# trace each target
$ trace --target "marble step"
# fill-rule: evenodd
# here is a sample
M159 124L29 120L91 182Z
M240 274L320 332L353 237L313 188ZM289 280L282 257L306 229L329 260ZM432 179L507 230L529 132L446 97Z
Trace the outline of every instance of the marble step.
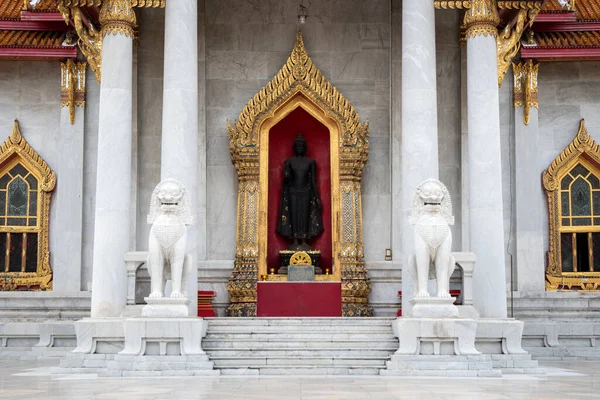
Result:
M27 356L30 351L31 351L31 347L18 347L0 347L0 358L5 359L12 359L10 360L19 359L22 357Z
M355 348L351 349L337 349L326 348L304 349L281 349L274 348L257 350L237 349L232 350L208 348L203 348L213 360L225 357L236 356L269 357L267 358L278 357L309 357L313 356L326 357L341 357L348 356L389 359L394 350L379 350Z
M366 367L342 367L324 368L316 365L314 366L291 366L284 368L271 368L267 367L255 368L249 368L242 366L238 367L220 369L221 375L245 376L266 375L264 376L275 375L292 375L296 376L309 375L317 375L321 376L328 375L379 375L381 367L368 368Z
M332 341L323 340L321 341L306 341L282 339L283 340L258 341L254 340L231 338L214 340L209 337L202 340L202 345L203 349L213 349L217 350L234 349L254 350L273 349L279 349L283 350L290 349L300 349L305 350L326 348L334 350L341 349L357 349L394 351L398 349L398 339L370 341L358 341L349 339Z
M214 363L214 368L262 368L266 367L279 368L294 368L300 366L304 368L325 367L340 367L353 368L357 367L382 368L386 368L386 359L376 358L378 359L358 358L332 358L310 357L289 357L283 358L267 357L230 357L226 358L221 358L211 359Z
M496 377L500 378L502 374L500 370L388 370L382 369L379 374L382 376L402 376L406 377L410 376L419 377Z
M313 333L317 332L321 334L333 332L338 332L342 330L346 332L376 334L384 334L393 333L392 326L385 326L377 325L373 326L363 325L342 326L336 325L251 325L245 326L224 325L222 326L209 326L207 330L207 334L217 333L284 333L288 332L309 333Z
M257 318L248 318L221 317L217 318L206 318L209 326L220 326L231 325L236 326L243 325L247 326L252 325L318 325L322 326L327 325L364 325L368 326L383 325L390 325L396 319L392 317L347 318L343 317L335 318L327 317L319 318L315 317L297 318L276 317L268 318L263 317Z
M253 333L245 333L211 332L207 333L206 340L213 340L236 339L236 340L249 339L260 341L285 340L297 341L316 342L322 343L336 341L342 339L357 341L383 341L394 340L395 338L392 332L386 333L360 333L348 332L341 329L335 332L330 332L325 335L321 332L316 332L312 333L306 332L299 333L289 332Z

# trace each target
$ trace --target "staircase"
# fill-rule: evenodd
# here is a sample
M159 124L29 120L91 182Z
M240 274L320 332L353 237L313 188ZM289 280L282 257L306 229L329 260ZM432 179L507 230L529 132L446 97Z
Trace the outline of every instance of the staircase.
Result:
M378 375L380 370L386 368L386 362L398 348L398 340L393 335L391 324L392 318L214 318L209 320L207 335L203 340L203 348L214 363L214 368L221 370L221 374L241 375Z

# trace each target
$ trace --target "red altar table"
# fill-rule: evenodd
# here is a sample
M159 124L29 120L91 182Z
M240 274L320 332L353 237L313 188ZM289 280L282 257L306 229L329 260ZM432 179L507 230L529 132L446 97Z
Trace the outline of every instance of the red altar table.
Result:
M257 317L342 317L341 291L341 282L285 282L267 281L257 283Z

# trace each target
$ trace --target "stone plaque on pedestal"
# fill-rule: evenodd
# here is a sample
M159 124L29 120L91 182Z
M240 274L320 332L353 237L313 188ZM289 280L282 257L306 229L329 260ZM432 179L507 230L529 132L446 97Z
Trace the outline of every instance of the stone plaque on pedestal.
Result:
M314 266L310 265L290 265L288 268L288 281L315 281L315 270Z

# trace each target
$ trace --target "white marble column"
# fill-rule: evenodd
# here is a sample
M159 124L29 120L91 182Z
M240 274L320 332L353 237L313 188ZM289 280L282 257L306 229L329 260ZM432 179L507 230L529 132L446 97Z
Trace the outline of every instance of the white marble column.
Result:
M490 0L476 0L464 17L467 28L467 91L468 113L468 162L470 215L470 250L476 254L477 260L473 275L473 289L474 305L482 317L503 318L507 317L506 298L505 246L504 239L500 134L499 117L499 99L497 69L496 40L498 17L494 1Z
M103 3L100 15L103 36L101 85L100 92L97 168L93 265L92 300L91 317L119 317L126 302L126 274L124 256L130 249L131 188L132 142L132 49L133 31L131 27L135 24L135 15L127 3L119 0L108 0ZM123 25L129 25L130 31L122 31Z
M56 165L54 170L61 183L57 185L52 197L50 216L50 232L51 264L53 271L53 291L60 293L76 293L81 291L82 259L82 245L83 191L84 118L85 114L83 107L74 107L74 122L71 124L70 110L69 106L61 107L60 123L60 131L56 141L56 147L69 157L62 157L61 162Z
M164 75L161 162L161 179L173 178L182 182L191 195L195 224L205 222L198 220L198 93L198 55L197 0L169 0L166 6L165 25ZM190 314L195 315L197 308L197 268L193 268L195 275L188 278L188 298L190 302ZM198 230L196 225L192 225L188 231L187 251L192 254L195 266L199 257L197 253Z
M545 292L545 268L543 222L543 213L547 212L541 178L539 142L539 128L538 109L531 104L521 105L532 101L537 105L537 76L539 65L530 61L514 64L513 71L515 75L515 104L519 105L515 110L515 172L516 232L516 268L517 290L521 292ZM527 97L525 91L529 91Z
M437 95L436 78L435 11L433 2L420 0L404 0L402 7L402 183L402 252L396 256L402 257L402 308L404 316L411 316L412 283L406 267L409 255L413 250L413 230L407 220L412 207L412 197L418 185L424 180L430 178L437 178L439 174L438 163Z

